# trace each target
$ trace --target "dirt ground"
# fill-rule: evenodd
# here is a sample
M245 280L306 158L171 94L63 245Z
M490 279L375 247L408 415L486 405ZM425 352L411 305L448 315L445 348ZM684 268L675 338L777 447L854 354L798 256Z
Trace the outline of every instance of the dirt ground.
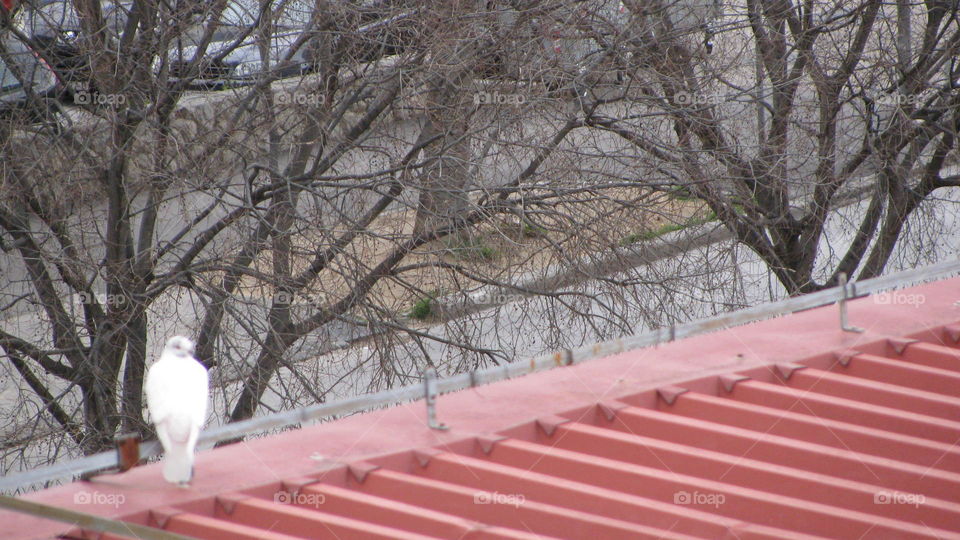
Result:
M457 265L467 272L490 280L507 282L523 273L534 273L567 259L605 251L630 243L648 241L694 220L709 219L704 203L696 200L673 197L662 193L632 193L622 190L595 193L576 202L556 206L553 214L544 219L534 216L525 222L514 216L497 217L479 227L466 238L446 238L429 243L405 258L401 265L405 270L395 277L381 280L371 291L368 303L376 309L402 317L409 317L416 304L429 298L479 286L478 282L437 264ZM347 248L297 301L322 305L342 298L355 278L366 273L412 233L416 212L411 209L383 214ZM331 234L343 233L347 230L334 230L294 236L294 274L308 265L318 245L329 244ZM248 278L244 284L244 295L269 297L273 291L271 285ZM273 265L271 251L265 251L257 263L257 268L267 271ZM422 310L416 318L431 319Z

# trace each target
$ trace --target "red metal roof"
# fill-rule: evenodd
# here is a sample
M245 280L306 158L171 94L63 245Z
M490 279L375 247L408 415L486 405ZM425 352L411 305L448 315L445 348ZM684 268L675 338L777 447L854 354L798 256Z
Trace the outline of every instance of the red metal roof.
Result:
M840 330L835 307L820 308L441 396L437 416L452 428L446 432L427 429L422 401L199 453L193 487L184 490L164 483L156 464L27 495L26 499L203 538L695 538L960 538L960 277L905 290L921 301L881 303L870 296L849 302L851 323L867 328L861 335ZM23 515L1 512L0 521L14 538L56 535L69 527Z

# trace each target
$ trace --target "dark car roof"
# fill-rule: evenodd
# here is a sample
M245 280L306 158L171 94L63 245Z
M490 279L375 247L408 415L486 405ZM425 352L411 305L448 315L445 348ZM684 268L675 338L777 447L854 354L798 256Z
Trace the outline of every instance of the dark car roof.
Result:
M53 90L57 84L56 76L44 62L28 47L16 38L6 36L4 40L4 47L7 53L5 57L15 65L9 66L0 57L0 100L5 105L23 101L27 95L23 88L27 84L35 94L46 94Z

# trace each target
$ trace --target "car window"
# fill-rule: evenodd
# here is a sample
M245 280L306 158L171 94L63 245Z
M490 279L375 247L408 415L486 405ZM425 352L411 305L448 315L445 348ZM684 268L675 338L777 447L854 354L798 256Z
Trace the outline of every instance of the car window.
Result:
M219 23L212 36L212 41L231 41L237 39L245 33L246 29L255 25L257 18L257 7L255 3L234 1L228 3L221 14Z
M32 35L54 35L58 32L77 32L80 28L79 17L73 6L72 2L61 2L48 3L38 9L26 10L29 23L28 30Z
M305 28L309 24L314 7L313 2L309 2L304 0L291 0L282 3L280 11L276 19L276 26L288 29L300 29Z
M247 28L255 25L259 8L256 3L245 1L233 1L226 5L221 17L221 22L223 25Z
M0 88L5 92L19 87L21 86L20 81L14 76L13 72L9 69L1 57L0 59Z
M290 29L304 28L310 21L313 10L313 2L304 0L289 0L271 3L271 8L275 14L274 25L279 28ZM247 0L235 0L228 3L224 10L221 20L223 25L241 28L247 28L255 25L261 8L258 2Z
M11 64L4 63L2 58L0 58L2 86L5 91L15 88L22 87L24 82L29 82L35 86L40 86L48 83L44 78L45 74L36 56L23 44L19 40L7 37L4 42L5 57ZM16 74L11 67L16 67Z
M103 7L103 15L108 29L115 38L121 36L124 30L129 16L129 12L132 6L128 3L122 3L118 4L110 4Z
M260 9L258 1L244 0L233 0L226 5L220 19L220 26L214 31L213 41L224 41L233 40L244 34L247 29L256 25ZM274 26L279 30L301 29L309 24L313 8L312 2L304 0L290 0L282 3L276 3L271 6L276 15Z

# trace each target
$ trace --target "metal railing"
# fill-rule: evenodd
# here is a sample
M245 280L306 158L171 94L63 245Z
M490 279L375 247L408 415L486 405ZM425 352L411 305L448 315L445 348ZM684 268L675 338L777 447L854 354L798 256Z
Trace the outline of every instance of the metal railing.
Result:
M200 448L209 448L220 442L231 441L267 431L415 400L426 397L428 406L435 402L435 395L500 381L551 368L573 364L630 350L654 345L835 303L843 305L846 300L884 291L951 277L960 273L960 259L906 271L844 285L678 325L673 325L633 336L599 343L571 350L567 349L494 367L463 373L440 379L424 376L425 384L418 384L272 414L207 429L201 435L199 443ZM0 493L12 493L56 481L117 469L121 463L118 452L109 451L0 478ZM139 446L139 461L159 456L162 449L157 441L148 441ZM838 331L856 331L855 327L848 327L838 319ZM434 411L427 411L431 418Z
M171 532L139 524L101 517L90 514L16 498L0 495L0 508L6 508L10 510L72 525L80 528L93 530L102 533L109 533L123 537L132 537L142 540L189 540L193 538Z

